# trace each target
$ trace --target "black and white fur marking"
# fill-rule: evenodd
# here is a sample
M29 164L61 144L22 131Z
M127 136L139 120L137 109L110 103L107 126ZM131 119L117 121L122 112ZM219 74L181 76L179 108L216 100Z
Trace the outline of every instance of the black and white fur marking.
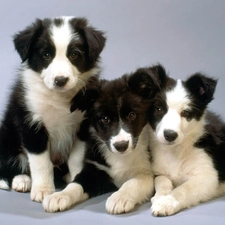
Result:
M125 213L131 211L137 205L149 200L153 193L153 176L151 168L149 151L148 146L149 133L148 116L148 111L155 93L160 90L159 74L160 66L148 68L143 68L130 75L125 75L118 79L111 81L101 81L98 86L90 84L90 88L86 92L82 102L75 101L72 108L79 108L83 110L87 110L88 119L81 124L80 137L83 141L83 148L86 149L86 155L82 171L75 178L64 190L45 197L43 203L44 209L48 212L53 212L66 210L72 205L88 198L110 192L115 191L107 200L106 205L106 209L109 213L114 214Z
M38 19L31 25L14 36L14 44L22 60L22 64L16 81L4 116L1 123L0 134L0 188L8 190L12 183L12 188L17 191L28 191L31 189L31 199L35 201L41 202L46 194L50 194L54 192L53 172L53 165L59 165L67 161L71 153L76 152L78 158L82 160L84 153L76 150L75 148L79 140L75 137L77 132L83 119L83 113L77 110L72 113L70 111L71 100L86 84L90 78L99 74L99 65L98 67L99 56L105 44L105 38L102 32L88 25L85 18L64 17L42 20ZM31 171L32 181L32 189L31 182L29 175Z
M200 73L196 73L188 78L186 81L176 80L168 78L163 91L156 96L154 105L150 110L149 120L153 129L150 138L150 144L152 152L153 164L153 171L156 176L155 181L156 194L152 199L152 205L151 209L154 216L167 216L175 214L181 210L209 200L218 196L225 194L225 124L214 114L206 110L208 104L213 98L214 91L217 81Z

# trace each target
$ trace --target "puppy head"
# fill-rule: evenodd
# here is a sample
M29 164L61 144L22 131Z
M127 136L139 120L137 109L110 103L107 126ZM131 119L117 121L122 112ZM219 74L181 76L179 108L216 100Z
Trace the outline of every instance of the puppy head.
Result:
M168 79L166 87L162 92L157 94L153 105L150 110L149 120L152 127L159 142L170 145L177 145L181 143L186 139L193 136L200 135L203 131L203 127L204 113L207 106L212 100L216 85L216 80L213 79L199 73L196 73L188 78L186 81L174 80L170 78Z
M102 80L95 83L95 85L92 83L88 85L86 91L80 93L83 97L77 95L73 100L72 110L78 108L82 110L87 110L87 115L90 122L90 133L100 142L107 146L111 152L119 154L127 154L133 151L138 143L139 137L144 127L148 121L148 110L151 105L152 100L161 87L161 85L156 67L152 67L139 69L134 73L125 75L120 78L110 81Z
M106 40L103 33L88 25L87 20L83 18L65 17L42 20L38 19L30 26L15 35L14 40L15 47L19 54L23 62L26 62L27 67L35 72L43 79L44 83L49 89L53 89L57 91L66 91L78 86L78 87L82 88L89 77L98 73L98 69L97 64L100 54L104 47Z

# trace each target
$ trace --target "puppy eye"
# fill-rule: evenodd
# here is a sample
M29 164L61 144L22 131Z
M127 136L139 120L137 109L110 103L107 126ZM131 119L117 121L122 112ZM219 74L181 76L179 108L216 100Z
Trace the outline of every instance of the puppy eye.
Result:
M79 55L80 53L77 51L70 53L70 55L69 56L71 60L75 60Z
M41 56L46 60L51 60L51 54L47 52L46 52Z
M101 119L102 123L107 124L111 123L110 122L110 118L107 116L103 116Z
M189 117L190 115L190 111L188 110L183 110L181 113L181 117Z
M164 112L163 108L161 107L157 107L156 105L155 110L155 111L158 115L162 115Z
M136 113L134 112L130 112L128 115L128 119L132 121L133 120L136 118Z

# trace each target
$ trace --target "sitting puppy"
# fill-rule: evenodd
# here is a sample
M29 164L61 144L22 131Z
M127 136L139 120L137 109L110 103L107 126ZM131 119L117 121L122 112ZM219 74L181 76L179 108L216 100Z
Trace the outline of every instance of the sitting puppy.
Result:
M19 54L22 60L22 65L12 91L11 97L0 127L0 188L8 190L12 182L12 188L17 191L29 191L31 188L31 199L38 202L42 201L45 195L50 194L54 192L53 172L53 165L59 165L67 161L71 152L76 152L79 159L83 157L84 153L77 150L76 146L80 140L76 138L76 134L83 119L83 113L77 110L72 113L70 112L71 100L88 81L92 76L98 76L99 72L99 65L98 67L99 56L105 44L105 38L102 32L88 25L86 19L70 17L62 17L53 19L36 20L32 25L15 35L14 40L15 47ZM31 171L32 181L32 190L31 187L31 181L29 175Z
M215 80L199 73L195 73L185 81L169 79L168 77L162 92L156 95L155 101L150 110L149 120L150 124L153 129L150 136L150 143L152 152L153 164L153 171L156 176L155 181L156 194L152 199L152 205L151 209L154 216L167 216L175 214L181 210L209 200L218 196L225 194L225 124L214 114L206 110L207 106L212 101L216 84Z
M79 135L80 139L84 141L80 148L86 149L86 155L81 172L78 174L72 174L76 178L63 191L54 193L44 198L43 205L44 209L48 212L64 211L74 204L89 198L109 192L116 191L108 199L106 203L106 210L112 214L116 214L130 212L136 205L149 200L153 193L154 187L148 145L149 134L148 115L148 110L155 94L160 88L160 82L166 76L162 71L161 66L155 66L150 68L143 68L130 75L125 75L118 79L111 81L101 80L97 86L90 83L83 97L78 101L76 96L72 109L77 108L83 110L87 110L87 120L82 123ZM69 167L73 167L73 161L70 162Z

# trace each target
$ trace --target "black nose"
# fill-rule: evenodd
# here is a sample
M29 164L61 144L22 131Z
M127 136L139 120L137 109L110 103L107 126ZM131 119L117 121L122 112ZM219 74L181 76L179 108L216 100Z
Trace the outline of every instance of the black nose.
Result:
M178 135L175 131L171 130L164 130L164 136L167 141L172 142L178 137Z
M129 141L119 141L121 142L117 142L113 144L117 151L120 152L125 152L127 150L129 143Z
M57 76L54 81L55 85L58 87L62 87L66 84L69 79L68 77L61 76Z

